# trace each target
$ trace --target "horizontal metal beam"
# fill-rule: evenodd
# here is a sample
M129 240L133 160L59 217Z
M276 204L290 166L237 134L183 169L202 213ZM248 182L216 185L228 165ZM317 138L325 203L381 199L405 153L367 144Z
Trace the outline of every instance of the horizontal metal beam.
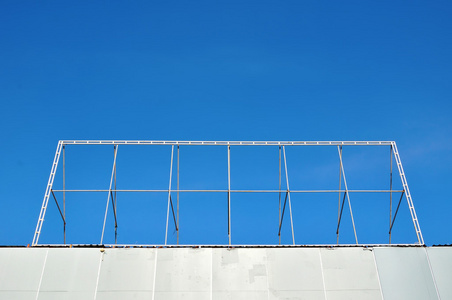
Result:
M282 191L278 190L218 190L171 190L171 192L212 192L225 193L229 192L240 193L278 193ZM390 193L403 192L403 190L347 190L348 194L349 193ZM291 193L332 193L345 192L346 190L290 190ZM53 192L109 192L110 190L100 189L77 189L69 190L53 190ZM117 190L111 190L115 192L169 192L169 189L139 190L131 190L119 189Z
M169 141L135 140L63 140L59 141L64 145L217 145L240 146L343 146L347 145L356 146L390 146L394 141Z

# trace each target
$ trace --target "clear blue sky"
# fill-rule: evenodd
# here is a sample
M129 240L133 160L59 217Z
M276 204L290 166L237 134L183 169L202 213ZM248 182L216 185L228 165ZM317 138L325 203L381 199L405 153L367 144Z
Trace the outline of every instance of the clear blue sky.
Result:
M168 3L154 1L61 3L48 1L38 4L3 1L0 11L0 204L0 245L30 244L31 242L58 139L236 140L395 140L398 144L426 244L452 243L451 196L448 190L452 181L452 85L452 5L446 1L427 2L385 1L366 3L359 1L323 2L275 1ZM47 241L61 242L48 234ZM334 232L324 242L335 240ZM168 178L168 169L161 177ZM332 202L337 210L337 199Z

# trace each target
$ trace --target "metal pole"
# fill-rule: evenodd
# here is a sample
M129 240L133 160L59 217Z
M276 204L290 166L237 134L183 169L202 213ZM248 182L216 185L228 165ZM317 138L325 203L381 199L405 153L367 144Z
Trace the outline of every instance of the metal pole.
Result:
M281 227L281 146L279 146L279 227ZM279 241L279 245L281 245L281 241L280 228L278 233Z
M393 168L392 163L393 165L392 158L393 149L392 151L392 144L390 147L390 207L389 224L391 230L392 217L392 180L393 172L392 170ZM389 232L389 244L391 244L391 231L390 229Z
M171 187L172 175L173 159L174 149L174 145L172 145L171 155L170 172L169 184L168 197L167 217L166 224L165 241L165 245L167 245L168 224L169 222L169 213L171 197Z
M65 220L65 218L65 145L62 146L63 154L63 214ZM66 221L64 221L63 227L64 235L64 244L66 244Z
M115 163L114 170L114 191L115 189L114 196L114 204L113 209L114 207L115 225L115 244L117 244L117 227L118 229L117 220L117 203L116 180L116 165Z
M230 199L231 183L230 177L231 179L230 173L231 175L230 164L230 147L228 144L228 231L229 245L231 245L231 203Z
M337 244L339 244L339 228L342 212L343 204L341 209L341 194L340 189L341 191L342 172L342 162L340 159L339 180L339 184L338 203L338 225L336 233L337 237ZM341 154L340 155L342 154L342 146L340 146L340 150ZM344 196L345 197L345 193ZM343 199L345 200L345 198Z
M114 176L114 172L116 164L117 153L118 151L119 145L115 145L114 148L114 159L111 177L109 189L106 206L105 214L104 219L102 232L100 244L102 245L103 244L103 240L106 222L107 217L108 209L110 198L112 187Z
M294 231L293 222L292 212L291 203L290 192L288 174L286 157L285 148L283 145L283 148L284 162L285 168L286 182L288 199L289 205L290 218L291 222L292 237L293 241L293 245L295 245Z
M179 156L179 144L177 147L177 244L179 244Z
M349 196L347 183L346 180L345 173L342 160L342 149L339 149L339 146L338 149L340 161L340 165L342 166L342 173L344 181L344 185L346 190L347 199L348 201L351 218L354 232L356 244L358 244L358 242L355 225L352 211L351 204Z

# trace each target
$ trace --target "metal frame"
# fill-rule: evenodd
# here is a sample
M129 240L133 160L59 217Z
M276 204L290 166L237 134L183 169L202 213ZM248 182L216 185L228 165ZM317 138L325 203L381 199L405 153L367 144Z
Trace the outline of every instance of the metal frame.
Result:
M281 246L281 230L287 203L289 208L292 237L292 246L296 246L294 231L291 200L290 193L338 193L339 197L338 204L338 219L336 231L337 239L337 245L339 245L339 232L345 200L347 199L356 245L359 245L351 204L350 193L389 193L390 197L389 244L391 244L391 233L404 194L407 202L417 237L417 245L424 245L424 241L414 206L395 141L130 141L122 140L118 141L108 140L63 140L58 143L36 228L31 246L38 246L39 239L50 196L53 196L63 221L64 243L66 245L66 215L65 208L67 192L108 192L100 245L102 245L110 200L112 204L115 223L115 246L117 242L117 193L126 192L161 192L168 193L168 199L165 238L165 247L176 246L167 244L170 206L177 234L177 245L179 245L179 194L186 192L214 192L227 194L228 218L228 244L232 247L231 216L231 193L278 193L279 203L279 228L278 235ZM168 189L138 190L116 189L116 161L119 145L171 145L170 179ZM339 154L339 190L290 190L285 146L336 146ZM191 146L189 145L222 146L227 146L228 182L227 190L218 189L214 190L179 190L179 170L180 146ZM231 189L231 146L279 146L279 190L237 190ZM65 188L65 149L66 145L114 145L114 157L109 189L88 189L69 190ZM348 190L342 158L342 146L390 146L390 185L389 190ZM57 190L52 189L61 153L63 151L63 190ZM392 190L392 165L393 157L396 162L403 190ZM177 146L177 190L172 189L173 166L174 156L174 146ZM284 172L286 184L285 197L283 207L281 200L282 191L281 186L282 164L281 157L284 161ZM392 195L399 191L401 195L394 216L392 216ZM55 192L63 192L63 211L61 211ZM175 213L171 193L177 193L176 213ZM345 190L341 188L343 180Z

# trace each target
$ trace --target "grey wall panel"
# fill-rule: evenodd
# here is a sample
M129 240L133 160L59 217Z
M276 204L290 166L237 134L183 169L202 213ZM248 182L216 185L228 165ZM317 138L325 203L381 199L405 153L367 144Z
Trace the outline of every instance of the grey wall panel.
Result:
M35 300L36 298L37 292L33 292L15 291L0 291L0 299L11 300Z
M35 292L35 297L39 287L40 281L48 249L18 248L5 248L0 250L0 291L4 292L13 291L22 291Z
M176 300L181 299L194 300L199 299L203 300L206 299L211 299L210 292L204 292L198 291L194 292L184 291L186 292L174 291L165 291L167 292L159 291L161 292L157 291L155 293L155 299Z
M47 292L63 292L63 295L69 296L66 292L76 292L80 295L89 295L93 297L95 291L101 253L99 249L80 249L73 248L69 249L61 248L49 249L43 274L39 297L38 300L45 299L53 299L55 293L44 293Z
M284 249L270 248L266 250L267 252L267 264L268 270L269 292L270 299L291 299L295 297L310 299L325 299L325 295L323 281L319 249L311 248L313 249L291 248Z
M94 299L94 293L92 292L83 292L73 291L70 291L66 292L39 292L39 296L38 299L41 300L62 300L60 299L69 300L92 299ZM35 299L37 298L32 298Z
M184 248L180 249L170 248L158 249L157 255L155 291L155 299L210 299L211 292L212 270L212 249L200 248Z
M145 291L152 292L154 281L155 249L140 249L126 248L124 249L107 249L103 252L98 285L98 299L100 299L102 292L123 291L135 292L136 291Z
M214 291L212 297L213 300L263 300L268 299L268 291Z
M354 299L359 300L366 299L382 299L380 290L376 291L377 290L358 290L336 291L331 291L331 290L326 292L327 294L327 299L330 300L349 300Z
M324 281L328 300L341 299L382 299L378 277L374 259L373 252L367 249L359 247L360 248L321 248L320 250L323 268Z
M266 249L255 249L251 248L245 249L240 249L236 248L228 249L221 248L219 249L213 249L212 272L213 273L212 284L214 299L231 299L231 297L237 299L262 299L262 295L266 295L264 299L268 297L268 286L266 253Z
M278 291L273 290L275 291L270 291L268 299L275 300L275 299L286 300L297 300L302 299L317 300L321 300L325 299L325 294L323 290L321 291L308 291L304 290L294 291L286 291L276 290ZM264 299L266 298L262 298L260 299Z
M402 247L375 248L374 251L384 298L385 300L400 299L417 299L421 300L430 299L438 299L424 248L415 247L400 248Z
M145 291L113 291L107 292L103 291L105 292L98 292L96 298L96 300L125 300L129 299L140 300L149 300L153 299L153 292Z
M40 300L67 299L153 299L323 299L333 300L338 299L381 299L382 291L385 299L438 299L430 268L434 274L441 299L452 299L452 247L436 248L410 247L374 247L373 251L359 247L347 248L179 248L139 249L135 248L107 249L103 252L98 248L0 248L0 299L36 299Z
M438 248L426 248L427 254L428 254L431 265L436 283L441 299L452 299L452 247L440 247Z

